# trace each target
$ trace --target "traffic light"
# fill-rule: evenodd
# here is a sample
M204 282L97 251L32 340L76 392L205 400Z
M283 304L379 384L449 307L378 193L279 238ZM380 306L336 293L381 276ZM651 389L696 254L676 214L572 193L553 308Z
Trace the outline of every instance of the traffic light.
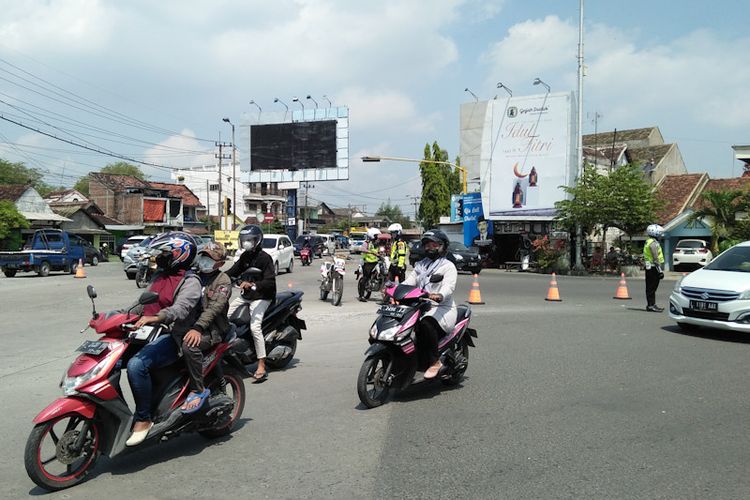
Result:
M229 216L231 212L231 199L227 197L225 197L224 202L224 214L225 216Z

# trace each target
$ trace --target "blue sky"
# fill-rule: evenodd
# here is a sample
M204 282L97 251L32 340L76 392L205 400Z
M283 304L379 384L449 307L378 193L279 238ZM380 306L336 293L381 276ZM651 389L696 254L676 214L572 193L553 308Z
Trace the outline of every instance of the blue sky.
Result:
M555 91L575 90L578 1L479 0L348 2L341 0L224 0L212 2L178 1L0 0L0 113L57 135L80 139L114 152L169 166L209 163L214 154L210 141L229 138L229 127L220 120L227 115L239 125L258 112L248 101L256 100L267 114L284 110L273 99L278 96L293 108L292 96L313 95L321 104L325 93L337 104L351 107L350 181L316 184L310 195L333 206L364 205L371 211L389 197L413 213L406 197L420 193L417 169L413 164L361 164L357 158L365 153L419 158L426 142L438 141L454 158L458 153L458 106L471 98L463 89L468 87L482 98L494 97L498 80L520 95L535 93L532 78L541 76ZM593 132L592 114L600 113L600 131L658 125L667 141L677 142L690 172L708 171L713 178L740 174L741 167L732 160L731 144L750 143L747 124L750 39L744 25L750 14L750 7L743 1L588 1L586 7L586 76L584 94L584 133ZM0 156L49 171L49 182L72 184L76 177L116 160L77 149L0 120ZM166 170L145 168L154 179L166 179ZM91 113L95 104L121 114L113 116L111 111ZM53 90L63 93L55 100L42 96Z

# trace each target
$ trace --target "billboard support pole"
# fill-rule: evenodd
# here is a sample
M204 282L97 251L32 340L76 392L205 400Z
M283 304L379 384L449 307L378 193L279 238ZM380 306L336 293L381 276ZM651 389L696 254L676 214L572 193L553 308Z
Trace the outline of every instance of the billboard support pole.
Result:
M583 85L584 51L583 41L584 27L584 0L579 0L579 27L578 60L578 98L577 135L576 178L576 183L581 178L583 165L582 126L583 100ZM585 271L582 261L582 246L583 232L580 224L576 224L575 270L579 273L584 273Z

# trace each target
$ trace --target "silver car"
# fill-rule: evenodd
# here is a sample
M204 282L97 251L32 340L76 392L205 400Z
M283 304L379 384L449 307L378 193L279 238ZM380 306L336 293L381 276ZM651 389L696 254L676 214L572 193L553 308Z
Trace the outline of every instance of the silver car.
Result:
M128 250L123 258L123 267L128 279L133 280L136 276L138 268L138 263L142 254L147 250L148 246L154 237L150 236L131 246Z

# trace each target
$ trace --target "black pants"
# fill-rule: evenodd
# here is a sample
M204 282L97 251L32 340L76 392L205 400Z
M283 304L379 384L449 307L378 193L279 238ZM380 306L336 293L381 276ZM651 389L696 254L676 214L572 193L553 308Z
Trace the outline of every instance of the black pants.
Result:
M197 347L189 347L184 344L184 340L181 345L184 362L190 375L191 383L191 389L198 393L203 392L205 388L203 373L203 353L212 347L211 335L203 334L200 343Z
M405 267L399 267L395 265L391 265L389 269L389 280L394 281L397 276L399 280L399 283L403 283L405 276L406 271Z
M439 351L438 347L440 337L445 333L437 321L430 317L423 319L416 333L416 337L418 349L429 367L439 359Z
M655 266L650 269L646 270L646 292L647 306L656 306L656 300L655 295L659 285L660 279L660 272Z

